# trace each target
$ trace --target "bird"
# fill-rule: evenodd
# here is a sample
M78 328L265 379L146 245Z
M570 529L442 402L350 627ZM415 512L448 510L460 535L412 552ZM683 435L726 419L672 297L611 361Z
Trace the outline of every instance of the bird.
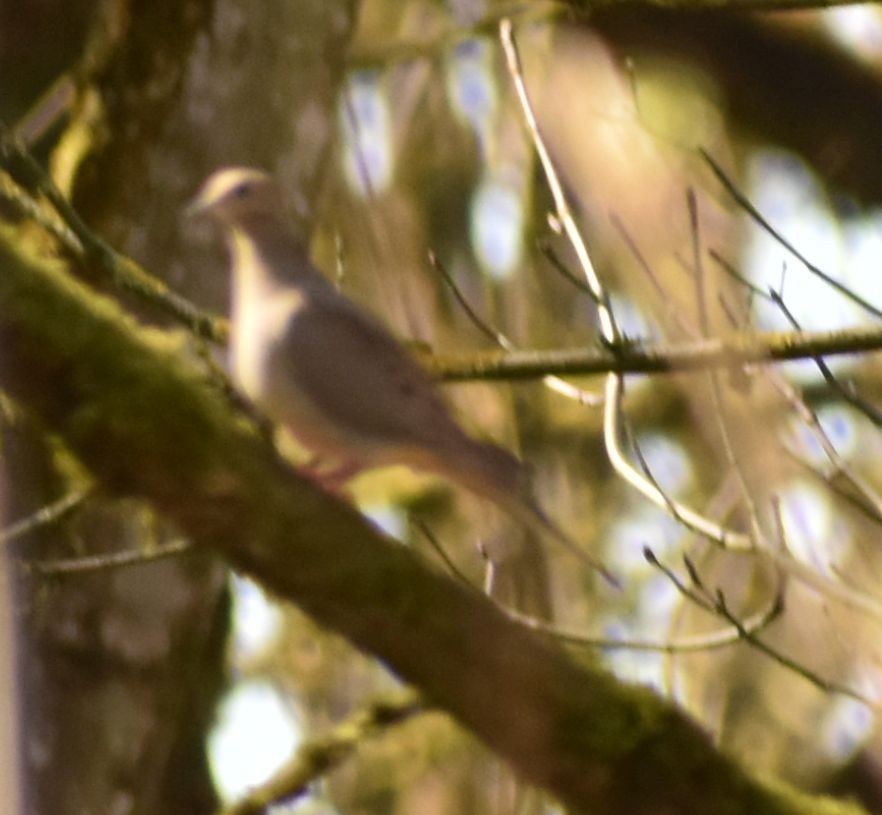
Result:
M530 495L526 466L515 456L498 445L471 437L455 419L432 376L380 322L348 298L312 263L307 247L286 222L280 190L269 174L249 167L227 167L210 174L187 209L190 215L207 215L219 223L226 235L231 264L232 300L230 331L230 368L233 379L248 398L273 421L286 428L313 456L313 473L324 486L339 486L361 471L396 464L441 476L492 502L517 521L556 540L616 586L616 578L547 516Z

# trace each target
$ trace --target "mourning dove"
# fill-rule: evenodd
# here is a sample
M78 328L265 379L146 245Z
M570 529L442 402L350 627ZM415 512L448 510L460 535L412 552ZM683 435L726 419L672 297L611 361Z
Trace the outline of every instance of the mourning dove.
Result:
M278 189L266 173L249 168L226 168L209 176L190 208L191 213L208 213L224 226L232 262L231 370L240 387L270 418L287 428L322 464L317 473L326 483L341 483L361 470L398 463L440 475L495 503L516 519L554 538L610 579L608 574L545 515L529 498L523 464L514 456L496 445L473 439L457 424L427 371L380 324L340 293L310 261L306 248L285 223Z

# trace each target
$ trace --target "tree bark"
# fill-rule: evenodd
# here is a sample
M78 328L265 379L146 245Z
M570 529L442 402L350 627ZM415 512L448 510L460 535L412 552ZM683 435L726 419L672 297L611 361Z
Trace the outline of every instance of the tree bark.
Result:
M110 490L147 499L185 531L197 546L223 555L234 565L382 661L506 758L525 778L548 789L576 809L650 815L716 813L859 813L860 809L755 779L715 750L706 734L677 708L643 688L626 686L599 669L577 664L559 648L508 619L478 592L426 567L415 554L379 534L353 508L324 493L292 469L207 386L178 335L142 331L113 304L76 283L56 265L25 256L6 237L0 248L0 384L64 439Z

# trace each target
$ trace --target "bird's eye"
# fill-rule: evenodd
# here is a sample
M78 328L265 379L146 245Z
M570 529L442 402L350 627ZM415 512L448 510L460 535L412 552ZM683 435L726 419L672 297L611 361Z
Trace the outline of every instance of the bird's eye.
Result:
M246 181L237 185L233 190L233 196L238 199L242 199L247 197L250 191L250 186Z

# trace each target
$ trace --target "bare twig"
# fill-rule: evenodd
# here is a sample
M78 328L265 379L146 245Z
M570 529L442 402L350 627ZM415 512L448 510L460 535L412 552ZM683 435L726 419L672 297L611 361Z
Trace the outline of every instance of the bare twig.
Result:
M133 260L119 253L88 227L39 163L16 136L0 123L0 163L18 183L27 189L45 197L65 225L66 230L50 230L68 252L81 261L93 263L114 282L161 309L186 326L198 336L220 343L226 342L227 329L225 321L200 309L172 290L163 282L149 273ZM40 224L47 226L46 219L41 219Z
M422 699L412 692L407 692L377 698L364 705L324 736L312 739L301 746L292 758L267 782L248 793L245 797L221 810L219 815L257 815L284 801L290 801L304 794L309 786L322 778L354 754L369 739L381 735L389 729L431 709Z
M825 679L817 673L795 659L788 656L762 639L754 632L748 631L736 615L729 610L723 592L718 590L714 607L718 613L736 627L743 640L762 653L783 667L800 676L819 689L827 693L834 693L851 698L866 705L873 710L880 710L880 704L870 699L852 688L842 684Z
M659 494L663 503L662 508L676 521L682 525L688 527L687 519L680 517L680 506L674 499L670 497L659 482L652 471L634 432L631 423L626 416L622 421L622 432L630 449L632 450L643 478Z
M467 316L480 332L490 339L506 352L516 352L516 347L506 335L491 326L477 313L454 280L434 252L429 251L429 262L441 275ZM602 403L602 397L597 394L582 389L554 375L544 375L542 379L544 384L550 389L583 405L598 406Z
M428 255L429 262L433 269L440 274L445 283L468 318L480 333L504 350L510 351L515 350L515 346L504 334L493 327L477 312L444 265L433 250L429 250Z
M719 649L736 644L742 637L734 627L698 634L677 637L662 641L631 638L613 638L590 634L562 627L496 602L498 608L513 620L558 642L575 647L656 652L671 654L701 652ZM451 573L464 584L479 592L483 590L474 585L455 563L431 530L423 522L414 522L414 526L424 535ZM743 620L742 625L749 631L758 632L770 625L783 612L783 602L779 593L765 609ZM488 565L484 589L492 589L492 567L490 560L482 550Z
M74 101L76 93L76 83L70 72L65 72L58 76L15 125L14 132L22 139L25 144L32 145L39 140L69 112Z
M687 337L694 339L699 338L699 333L682 312L674 306L672 301L652 267L641 251L635 239L616 213L612 213L609 217L614 228L619 234L638 266L652 285L660 303L668 304L667 311L672 320L676 322L679 327Z
M756 630L749 630L736 614L729 609L724 593L719 588L714 591L704 585L694 565L689 559L683 559L693 581L709 610L726 620L738 631L741 639L785 668L805 679L824 692L840 694L854 699L874 709L878 709L879 705L848 686L827 680L797 660L786 655L760 638ZM783 526L780 515L780 509L777 505L773 509L776 519L776 525L779 544L775 550L785 554L787 550ZM667 575L670 570L664 570Z
M456 564L428 525L420 521L413 521L415 528L419 530L448 569L459 581L466 585L480 592Z
M55 577L91 573L140 565L178 556L191 550L189 541L179 539L156 545L148 549L127 551L53 560L27 560L22 562L24 568L36 575L43 577Z
M593 298L593 293L586 283L569 269L557 254L547 240L537 241L537 247L542 254L550 263L553 269L559 273L564 279L579 291Z
M679 592L700 607L724 619L734 628L738 638L790 671L803 678L824 692L840 694L856 700L875 710L879 708L879 704L846 685L827 680L799 661L786 655L759 637L759 629L755 626L750 626L729 609L724 593L720 590L713 591L705 585L694 564L688 558L684 558L684 565L687 570L692 587L688 586L673 570L663 564L648 547L644 547L644 555L649 563L660 570L673 584ZM783 609L783 596L780 590L776 595L777 614Z
M761 536L759 513L741 463L733 445L726 407L718 371L712 368L707 374L714 414L716 419L724 454L735 476L746 510L752 537L755 542L760 540ZM697 297L699 320L699 327L702 337L706 339L710 332L710 320L708 310L708 296L705 265L703 259L697 200L693 189L689 188L687 192L687 203L692 241L692 261Z
M520 63L520 59L513 36L513 27L510 19L506 18L499 23L499 30L510 76L520 103L526 124L544 172L555 207L555 214L563 233L571 245L585 276L590 293L597 303L601 335L604 341L612 347L618 344L620 335L608 303L608 299L574 218L552 160L539 130L538 123L529 98Z
M611 352L618 355L621 349L621 335L616 325L607 294L594 267L583 239L571 211L555 168L540 133L537 121L528 96L512 31L511 20L505 19L500 24L500 36L506 56L509 73L520 101L526 124L530 133L554 201L556 216L580 263L588 286L597 304L601 338ZM621 373L609 373L606 378L604 420L604 439L608 457L619 475L648 498L664 508L671 504L659 489L644 478L627 459L620 446L620 427L622 380ZM685 506L676 504L678 518L688 527L721 542L732 539L732 534Z
M877 427L882 427L882 409L866 400L859 394L851 383L842 383L831 370L820 354L812 357L828 385L846 401L862 413ZM749 290L752 296L759 297L776 305L796 331L802 331L801 326L778 293L773 290L767 291L760 288L748 280L717 252L711 250L710 255L721 267L728 274Z
M777 551L767 545L761 547L746 534L728 529L709 519L687 506L670 499L634 467L625 455L620 445L620 426L622 387L622 368L611 367L606 379L604 415L604 439L608 457L617 473L628 483L663 509L676 508L675 517L688 528L706 537L728 551L755 554L760 550L788 575L819 592L882 622L882 600L853 590L820 574L805 564ZM500 22L499 32L510 76L520 102L526 125L533 141L555 205L555 214L563 233L569 241L581 266L588 285L598 305L601 340L614 358L621 358L624 352L621 336L615 323L607 295L597 274L569 206L555 168L543 140L528 96L514 39L511 20L505 19ZM734 361L732 357L718 359L730 365ZM711 343L720 347L725 343L715 339ZM756 361L768 359L767 355L757 357ZM560 371L545 369L542 374Z
M882 518L882 497L871 483L854 470L852 466L842 458L829 436L824 429L816 413L808 406L794 387L788 382L779 379L774 382L781 393L813 435L836 473L840 475L853 487L857 494L871 510L874 517L878 519Z
M878 427L882 426L882 410L877 406L870 403L856 392L853 386L842 384L823 359L819 356L814 356L814 361L826 382L850 404L862 413ZM770 289L769 297L795 329L800 330L801 327L779 292Z
M857 492L858 497L850 496L862 509L877 519L882 518L882 498L872 485L855 472L851 466L841 457L820 422L816 414L808 405L794 386L774 371L768 370L767 374L773 385L785 399L814 436L836 472L842 475ZM754 286L717 253L710 254L726 272L757 295L775 305L792 326L798 330L802 327L787 305L781 292L773 289L764 291ZM812 357L828 383L847 401L853 404L850 393L820 357ZM786 448L787 453L801 465L820 477L818 473L792 451ZM878 413L874 406L873 412Z
M882 318L882 310L875 306L848 287L828 274L812 263L790 242L771 225L707 151L700 147L699 152L713 173L736 203L740 207L763 229L777 242L797 259L813 274L848 299L875 317Z
M668 579L681 595L685 597L697 606L708 612L713 613L713 603L709 601L703 588L703 584L698 573L690 559L684 556L683 560L692 586L688 585L673 569L662 562L658 558L649 546L643 546L643 554L645 561L658 570Z
M41 508L29 516L11 524L0 532L0 544L5 545L34 531L58 522L81 505L90 493L90 489L79 489L70 492L57 501Z
M742 638L737 628L731 627L705 633L676 637L663 641L646 640L627 638L618 639L588 635L560 627L504 607L504 612L517 621L533 630L549 636L558 641L571 646L597 648L608 650L624 650L654 652L670 654L702 652L724 648L738 643ZM784 606L779 597L775 597L768 607L742 621L743 628L755 633L764 629L780 616Z

